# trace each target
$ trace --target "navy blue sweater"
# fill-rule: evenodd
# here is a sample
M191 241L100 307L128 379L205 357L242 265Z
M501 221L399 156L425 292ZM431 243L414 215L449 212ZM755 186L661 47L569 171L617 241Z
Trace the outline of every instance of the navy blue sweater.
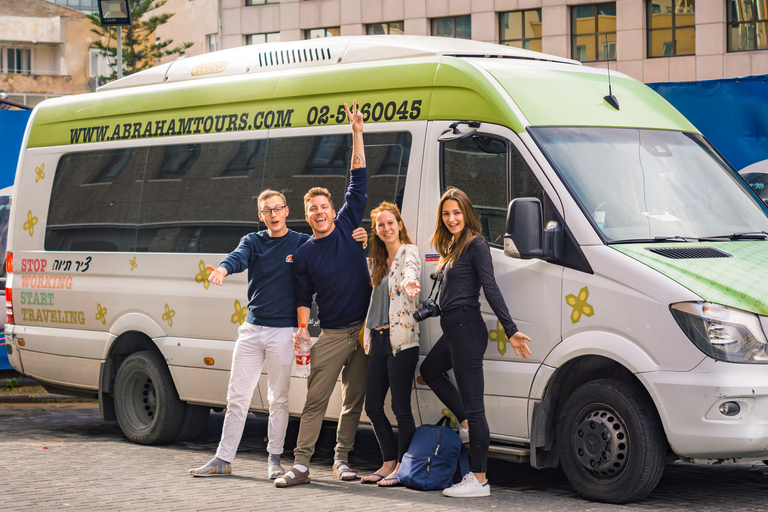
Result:
M266 229L255 233L250 233L242 238L237 248L224 259L220 265L226 268L229 274L241 272L247 268L248 272L248 313L246 321L252 324L270 327L297 327L293 255L299 246L306 242L309 236L289 230L283 237L271 237Z
M294 253L294 266L296 277L296 294L298 307L311 307L313 293L318 307L318 316L321 328L338 328L365 319L371 292L370 280L366 257L362 245L353 239L352 233L361 223L367 201L367 168L351 169L351 177L344 204L338 213L333 231L328 235L318 239L313 236Z

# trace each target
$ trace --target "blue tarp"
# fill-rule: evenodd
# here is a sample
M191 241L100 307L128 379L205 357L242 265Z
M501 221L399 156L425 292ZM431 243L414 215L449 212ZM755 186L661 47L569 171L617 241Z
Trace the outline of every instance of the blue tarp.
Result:
M697 127L701 132L737 170L756 162L768 159L768 74L730 79L724 79L693 82L663 83L655 83L647 84L669 102Z
M0 110L0 189L11 186L14 182L18 159L25 130L31 111L27 110ZM0 323L0 370L11 369L6 351L3 324L4 317ZM3 231L2 250L2 263L4 266L5 252L5 236L7 232L7 225ZM7 211L4 216L0 216L7 224ZM8 208L6 199L5 208Z
M27 122L32 111L30 110L0 110L0 156L0 189L13 185L15 176L18 158Z

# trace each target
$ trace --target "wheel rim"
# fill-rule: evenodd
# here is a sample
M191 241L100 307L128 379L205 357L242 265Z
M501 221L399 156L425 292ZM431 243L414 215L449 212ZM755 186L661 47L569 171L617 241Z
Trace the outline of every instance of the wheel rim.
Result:
M131 424L139 428L146 428L150 426L154 420L157 412L157 394L152 380L148 374L141 370L136 369L132 371L126 380L126 399L124 403L126 404L125 412L128 420Z
M616 412L607 406L599 405L580 415L581 421L577 423L572 434L572 442L575 456L586 473L600 480L611 479L620 475L626 467L629 457L630 448L629 437L626 430L626 424Z

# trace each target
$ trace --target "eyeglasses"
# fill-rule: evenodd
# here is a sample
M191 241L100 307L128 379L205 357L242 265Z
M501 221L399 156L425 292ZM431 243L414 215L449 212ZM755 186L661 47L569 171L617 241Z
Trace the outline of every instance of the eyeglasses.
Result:
M285 207L286 206L280 205L278 205L273 208L265 207L261 210L261 213L265 216L272 214L277 215L281 213Z

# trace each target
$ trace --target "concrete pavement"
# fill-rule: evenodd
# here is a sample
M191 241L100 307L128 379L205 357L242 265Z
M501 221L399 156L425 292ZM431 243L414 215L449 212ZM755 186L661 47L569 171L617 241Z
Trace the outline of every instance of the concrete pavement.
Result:
M58 403L54 404L0 404L0 457L5 470L0 487L0 509L4 511L115 510L137 511L240 510L322 511L461 510L559 511L672 510L720 511L765 510L768 491L768 467L761 463L712 466L669 464L660 485L647 499L631 505L617 506L588 502L577 496L559 469L535 470L528 466L491 460L488 470L493 492L490 498L462 500L445 498L438 492L420 492L401 488L383 489L354 482L343 482L333 479L331 468L335 433L333 424L325 424L311 468L312 484L278 490L266 476L266 421L250 415L231 477L191 478L186 471L207 462L216 450L224 414L213 414L201 439L191 443L178 443L161 446L141 446L125 440L116 423L101 422L96 403ZM350 462L364 474L377 470L380 457L373 433L369 427L361 427ZM290 422L284 461L290 464L299 424Z

